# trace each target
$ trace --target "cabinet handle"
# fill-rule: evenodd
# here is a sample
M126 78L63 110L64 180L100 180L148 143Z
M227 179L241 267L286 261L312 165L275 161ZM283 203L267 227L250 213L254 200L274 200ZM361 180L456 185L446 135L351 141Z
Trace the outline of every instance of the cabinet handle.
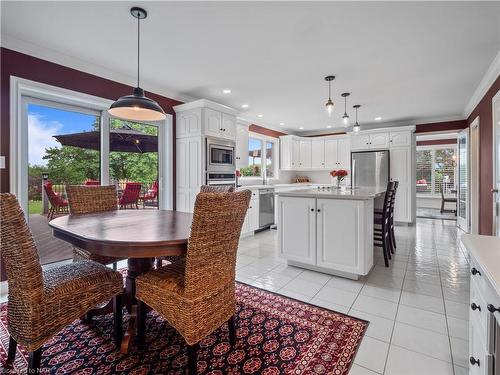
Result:
M481 311L481 307L475 303L471 303L471 308L473 311L477 310Z
M475 359L472 355L469 360L471 365L476 365L476 363L479 368L480 366L480 361L479 359Z
M479 271L474 267L471 269L471 274L473 275L477 275L481 276L481 272Z
M499 312L500 312L500 307L495 308L494 305L490 304L488 304L487 307L488 311L492 313Z
M249 206L249 208L252 208L252 206Z
M309 209L312 211L310 212L314 212L314 208Z
M317 212L320 212L320 209L317 209Z

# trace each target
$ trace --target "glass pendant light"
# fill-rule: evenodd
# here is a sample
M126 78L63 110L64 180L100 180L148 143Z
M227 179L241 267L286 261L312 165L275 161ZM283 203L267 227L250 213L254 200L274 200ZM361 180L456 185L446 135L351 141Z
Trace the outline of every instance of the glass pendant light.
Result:
M356 133L358 133L360 130L360 126L358 122L358 110L360 107L360 105L354 105L353 107L355 110L355 117L356 121L353 127L353 131Z
M157 102L145 96L144 91L140 86L140 20L147 18L147 13L144 9L137 7L133 7L130 11L131 15L137 19L137 87L134 88L132 95L125 96L121 97L111 105L108 111L111 115L122 119L136 121L157 121L166 119L166 114Z
M345 102L345 106L344 109L345 109L344 113L342 117L344 126L348 126L349 122L349 116L347 114L346 109L346 105L347 97L351 94L349 93L343 93L340 95L344 98Z
M327 110L328 115L331 116L333 110L334 104L332 100L331 99L331 80L332 82L335 78L335 76L331 75L325 77L325 81L329 82L328 83L329 89L329 95L328 100L325 105Z

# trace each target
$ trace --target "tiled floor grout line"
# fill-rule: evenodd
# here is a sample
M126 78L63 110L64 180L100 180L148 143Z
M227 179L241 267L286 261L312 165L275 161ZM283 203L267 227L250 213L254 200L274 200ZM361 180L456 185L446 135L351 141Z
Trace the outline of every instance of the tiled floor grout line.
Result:
M402 296L405 278L406 278L406 274L408 269L409 255L410 252L408 248L408 255L406 263L405 272L403 278L403 283L401 284L401 288L399 297L397 305L396 313L394 317L393 326L392 325L391 335L389 340L389 344L384 364L384 368L383 373L384 375L386 370L390 351L396 323ZM397 247L395 252L396 253L397 251Z

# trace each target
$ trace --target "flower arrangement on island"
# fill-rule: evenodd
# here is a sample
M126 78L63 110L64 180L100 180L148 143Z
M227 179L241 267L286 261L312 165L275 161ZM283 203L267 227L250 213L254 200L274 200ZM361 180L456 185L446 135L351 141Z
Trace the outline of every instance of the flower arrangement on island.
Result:
M337 179L337 187L341 187L340 186L341 183L348 174L348 171L346 170L341 169L339 170L332 170L330 173L331 177Z

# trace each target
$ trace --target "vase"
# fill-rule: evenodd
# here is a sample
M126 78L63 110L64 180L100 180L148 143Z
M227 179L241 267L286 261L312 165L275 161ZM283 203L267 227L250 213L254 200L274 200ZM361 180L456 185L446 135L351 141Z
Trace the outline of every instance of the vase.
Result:
M341 187L341 180L339 179L337 179L336 184L337 189L340 189Z

